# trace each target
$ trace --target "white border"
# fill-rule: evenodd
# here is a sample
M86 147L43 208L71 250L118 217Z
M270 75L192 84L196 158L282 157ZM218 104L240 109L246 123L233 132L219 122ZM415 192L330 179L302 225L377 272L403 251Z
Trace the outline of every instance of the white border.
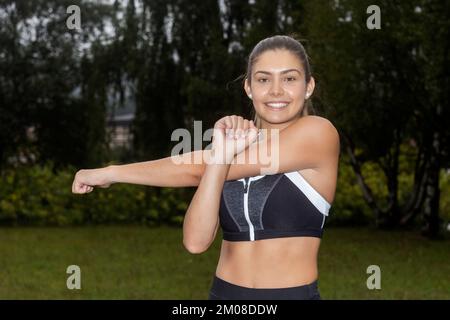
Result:
M328 213L331 206L326 200L326 199L321 196L302 176L298 171L292 171L294 172L283 173L306 195L306 196L311 202L320 212L326 216L328 216Z

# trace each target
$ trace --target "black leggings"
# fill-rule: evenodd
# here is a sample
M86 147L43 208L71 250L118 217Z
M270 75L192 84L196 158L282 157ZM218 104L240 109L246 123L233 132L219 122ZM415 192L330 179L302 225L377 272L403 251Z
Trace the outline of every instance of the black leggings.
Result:
M320 300L321 298L318 289L318 282L317 280L310 284L295 287L277 288L250 288L236 285L214 276L213 282L209 294L209 300Z

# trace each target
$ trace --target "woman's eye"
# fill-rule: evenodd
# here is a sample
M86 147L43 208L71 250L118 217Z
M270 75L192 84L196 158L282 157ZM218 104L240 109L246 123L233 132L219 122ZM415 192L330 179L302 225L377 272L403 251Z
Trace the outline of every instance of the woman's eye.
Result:
M287 77L286 80L289 81L294 81L297 79L294 77Z
M258 82L265 82L269 79L265 78L262 78L258 79Z

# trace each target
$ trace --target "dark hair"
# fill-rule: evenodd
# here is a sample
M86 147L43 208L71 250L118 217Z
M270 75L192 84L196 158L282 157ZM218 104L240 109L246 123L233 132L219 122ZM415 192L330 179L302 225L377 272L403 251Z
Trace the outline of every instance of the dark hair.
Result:
M264 39L258 42L251 52L248 58L247 69L245 77L250 85L251 83L251 78L252 68L259 56L263 53L270 50L283 49L287 50L297 56L301 63L305 73L305 79L306 83L309 83L311 76L311 68L309 62L309 58L302 44L292 36L280 35L276 35ZM300 117L315 113L311 102L308 98L305 103L303 108L299 115ZM254 117L254 122L257 127L260 128L259 120L255 111L253 109Z

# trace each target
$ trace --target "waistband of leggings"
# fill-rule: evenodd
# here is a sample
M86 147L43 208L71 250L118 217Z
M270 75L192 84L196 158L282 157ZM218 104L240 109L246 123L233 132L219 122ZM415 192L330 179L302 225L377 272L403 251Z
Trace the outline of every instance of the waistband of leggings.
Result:
M291 299L294 297L301 299L308 299L318 292L318 279L309 284L299 286L278 288L252 288L236 285L226 281L214 275L211 292L216 295L224 298L235 299L272 299L276 297L280 299Z

